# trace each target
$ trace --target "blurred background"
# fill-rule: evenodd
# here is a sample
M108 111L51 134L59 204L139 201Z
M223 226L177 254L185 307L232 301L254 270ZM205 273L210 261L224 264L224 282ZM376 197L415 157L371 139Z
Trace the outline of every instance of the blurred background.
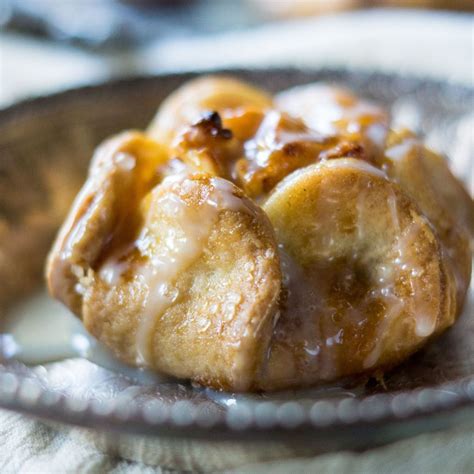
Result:
M473 83L474 0L178 0L0 0L0 106L25 97L119 76L222 67L262 67L287 65L320 67L331 66L384 70L434 76L444 79Z

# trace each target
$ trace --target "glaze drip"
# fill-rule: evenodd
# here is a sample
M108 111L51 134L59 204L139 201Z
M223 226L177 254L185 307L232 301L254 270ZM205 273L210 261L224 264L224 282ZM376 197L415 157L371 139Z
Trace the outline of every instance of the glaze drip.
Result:
M220 212L227 210L238 212L250 212L242 199L234 194L236 188L230 183L220 178L211 178L210 183L210 193L196 205L191 205L182 197L182 193L189 194L197 191L198 181L191 178L173 176L163 181L158 198L151 201L150 216L160 213L164 218L174 223L170 226L164 226L164 235L160 236L163 244L154 248L154 237L150 231L150 225L145 225L134 246L144 255L148 257L148 262L137 270L137 275L148 288L148 295L144 304L142 318L137 330L136 338L137 354L137 364L144 366L148 365L151 355L150 347L154 324L179 297L179 291L174 284L179 275L189 267L202 253Z

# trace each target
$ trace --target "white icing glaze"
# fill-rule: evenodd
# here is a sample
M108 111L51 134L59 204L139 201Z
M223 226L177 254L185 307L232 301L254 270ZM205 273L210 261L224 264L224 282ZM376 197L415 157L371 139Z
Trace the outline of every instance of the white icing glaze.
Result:
M291 183L300 179L304 179L304 176L308 173L308 169L312 167L315 169L330 167L328 168L334 168L351 169L365 172L373 176L389 180L384 170L379 169L363 160L351 158L338 158L321 162L298 169L293 172L280 181L275 188L274 193L276 195L276 190L283 188ZM338 202L339 198L338 194L339 190L335 190L335 196L334 203ZM267 202L268 204L272 199L272 194L269 195ZM326 202L330 202L330 198L326 198ZM311 225L317 225L316 222Z
M398 214L397 204L396 197L394 193L392 193L388 198L388 206L393 226L393 227L397 233L397 235L400 231L400 224Z
M346 129L350 133L359 133L365 128L364 132L367 138L380 147L384 145L387 130L386 115L382 108L371 102L359 99L350 92L324 83L295 87L277 95L276 100L278 106L292 115L302 118L309 127L322 134L337 134L341 127ZM371 123L364 126L361 121L370 117ZM372 128L375 124L378 128Z
M363 240L365 233L364 216L366 209L365 205L366 203L366 196L365 190L359 192L357 197L356 204L356 231L358 240Z
M131 154L124 152L113 152L116 145L113 141L99 148L93 158L93 162L90 175L76 198L74 202L67 221L63 225L62 229L63 235L59 237L58 242L65 240L60 256L63 261L69 260L73 253L75 244L81 240L87 229L91 216L100 210L104 196L103 185L103 177L110 173L114 169L119 170L122 174L127 175L133 173L136 167L136 158ZM75 217L79 214L80 209L87 201L92 196L92 201L88 206L86 211L77 222L74 222Z
M131 171L135 168L136 164L136 158L132 155L128 153L124 152L118 152L114 157L115 162L122 170L127 171Z
M299 353L298 357L306 369L300 376L311 378L311 374L318 371L323 379L331 376L337 367L333 351L327 349L332 344L333 336L324 334L328 328L324 326L323 317L315 317L315 315L332 315L336 310L328 306L325 294L324 276L321 274L321 282L316 282L308 279L300 265L286 252L282 244L279 244L279 251L282 273L282 283L286 293L286 301L280 317L281 324L276 323L274 332L277 339L285 341L289 344L295 343L299 345L303 343L302 349ZM337 344L337 337L333 340ZM269 351L268 358L272 357Z
M410 274L409 282L410 282L413 301L413 307L412 311L416 321L415 331L417 336L422 337L428 337L434 332L436 325L438 312L432 306L429 300L429 296L424 288L420 277L423 273L423 269L415 262L407 258L411 248L421 229L421 224L413 222L403 231L397 241L397 246L398 258L395 260L402 270L407 270Z
M301 131L293 130L280 126L283 119L280 111L272 110L266 114L255 135L253 138L244 143L245 156L252 159L256 165L263 167L267 166L269 157L277 150L282 150L286 144L293 143L303 142L308 143L323 143L323 137L320 133L312 130Z
M388 129L386 125L379 123L375 123L375 124L368 126L365 131L365 134L370 141L379 149L383 149L385 145L388 133Z
M385 179L387 179L387 176L385 172L363 160L357 159L352 159L340 158L326 161L316 166L322 166L332 168L339 168L352 169L365 172L378 177Z
M342 118L343 108L336 102L336 90L331 86L324 84L311 84L306 86L297 86L277 95L276 99L278 105L291 114L297 116L302 116L306 123L312 128L326 134L332 134L336 132L334 122Z
M214 189L214 193L209 198L209 203L220 210L230 210L238 212L243 212L255 216L256 214L256 208L249 204L249 202L245 199L235 195L236 186L229 181L219 178L211 178L211 183Z
M117 261L117 258L114 257L107 260L100 268L99 273L100 278L110 286L116 285L129 266L128 262L124 261Z
M102 195L100 191L94 194L96 190L96 184L93 180L82 188L73 205L73 209L69 215L69 222L65 223L63 227L68 234L65 235L66 241L63 249L60 255L62 260L66 261L71 258L77 241L79 241L85 233L91 216L97 211L97 209L101 204ZM79 209L90 195L94 195L93 201L88 207L87 211L82 215L78 222L74 223L74 217L78 214Z
M185 177L173 176L164 180L161 186L170 188L168 192L161 193L160 197L151 204L156 207L177 225L163 227L165 234L162 238L164 244L150 256L148 263L137 270L138 275L148 287L149 291L143 310L142 318L137 330L136 340L137 352L137 364L146 366L150 358L150 345L155 323L177 299L179 295L174 285L179 274L184 271L201 255L212 229L221 211L230 210L241 212L250 212L242 199L234 194L236 187L221 178L211 178L212 190L204 201L192 207L175 192L179 190L186 192L192 191L194 187L199 186L198 181ZM149 233L149 229L146 225L136 242L136 247L146 255L150 240L154 237Z
M371 263L371 281L367 292L355 306L348 300L347 305L336 308L330 307L329 296L332 291L329 281L332 270L332 237L323 237L319 257L328 264L312 274L310 283L302 269L282 250L281 258L284 277L283 284L288 292L287 307L284 311L282 318L288 320L294 319L298 323L282 326L283 330L295 332L285 337L295 344L304 344L306 365L312 370L317 370L320 377L333 376L337 371L338 358L337 346L344 343L343 320L348 324L364 324L367 319L367 311L372 302L376 300L383 304L385 309L384 313L380 313L374 337L374 346L364 360L364 367L368 369L376 365L382 355L385 341L392 324L401 314L410 315L415 319L415 331L418 337L427 337L435 330L437 311L431 306L427 292L420 277L423 270L416 259L415 243L421 231L422 222L417 221L402 229L400 220L396 193L392 192L386 199L387 214L394 237L392 251L377 264ZM350 258L355 266L365 258L359 252L367 241L367 192L362 188L355 203L356 216L354 250ZM335 160L322 166L355 167L384 178L384 175L370 165L354 160ZM336 269L339 284L351 288L357 281L357 275L348 264L347 271ZM405 276L411 286L411 298L402 298L397 289L397 283ZM332 194L324 195L325 212L330 215L333 207L338 205L338 199L332 200Z
M396 278L399 272L399 261L404 256L398 252L394 261L389 261L381 263L375 266L373 270L375 276L372 288L368 295L367 299L377 299L382 301L386 307L386 311L382 318L378 323L375 336L375 344L372 350L366 357L363 364L364 368L368 369L376 365L382 353L385 339L388 330L393 320L397 318L405 308L404 302L396 293L395 288ZM387 210L391 218L393 229L397 237L397 244L400 231L400 227L396 197L393 192L387 197ZM358 222L358 228L361 226Z
M419 141L415 138L411 137L405 139L400 143L387 149L385 152L386 157L392 160L397 161L404 159L408 153L410 153L415 147L419 145Z
M387 307L389 308L378 325L375 337L375 345L369 354L365 359L363 364L365 369L373 368L378 362L383 350L385 338L388 334L387 333L391 323L395 319L400 315L404 308L404 301L389 291L385 295L381 293L377 296L382 298Z
M430 304L427 293L419 277L423 272L418 263L409 257L413 252L413 245L418 236L421 229L421 224L413 222L401 232L395 194L388 196L387 204L388 210L391 216L393 227L397 235L395 245L395 258L382 266L378 266L375 270L379 276L378 281L380 285L376 286L371 292L372 296L380 298L386 306L387 310L377 328L374 347L363 363L365 368L371 368L377 363L383 349L383 343L391 323L404 311L409 310L415 320L415 334L419 337L428 337L435 330L437 318L437 312ZM406 301L397 295L395 288L396 278L400 276L401 272L408 273L408 278L411 288L412 304L411 308L407 307Z
M332 248L334 238L330 235L324 235L319 252L319 258L328 264L308 280L302 269L281 249L282 270L284 277L283 284L288 293L287 307L281 319L293 319L299 322L286 328L282 326L283 330L294 331L294 335L287 336L288 340L298 344L304 343L306 366L312 371L317 370L321 378L333 377L337 370L337 346L344 343L343 327L333 318L338 317L340 321L350 321L363 324L366 319L366 309L372 299L382 300L388 309L379 331L384 332L383 323L387 327L391 319L397 317L404 304L395 294L396 265L380 265L372 270L375 277L373 288L356 307L349 303L345 309L330 307L329 302L329 295L332 290L328 282L328 278L334 256ZM356 241L353 249L362 248L357 242L365 242L367 238L366 231L367 193L363 188L358 195L355 204L356 217L355 228ZM355 169L386 180L386 175L378 169L363 161L351 159L336 159L314 166ZM337 208L340 204L340 191L331 189L324 193L320 207L326 213L322 220L330 219L331 212L337 212ZM394 232L399 233L400 227L395 193L387 201L387 209L392 217ZM349 267L346 274L342 273L337 277L341 283L350 287L356 282L356 275ZM356 264L363 256L358 254L357 250L353 250L352 261ZM376 364L380 350L374 349L372 358ZM304 175L306 171L295 173L296 177ZM313 222L312 226L317 228L319 223ZM370 358L367 363L372 364Z

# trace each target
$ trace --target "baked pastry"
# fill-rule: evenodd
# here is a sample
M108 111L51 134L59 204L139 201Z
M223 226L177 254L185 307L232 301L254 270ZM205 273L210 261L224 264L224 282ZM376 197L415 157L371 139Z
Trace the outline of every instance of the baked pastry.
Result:
M427 219L418 210L415 204L379 169L356 159L334 159L299 170L282 181L263 206L276 231L277 239L283 249L282 263L286 280L281 302L282 315L276 325L266 369L260 383L263 390L313 384L315 380L329 380L374 369L391 367L404 359L436 333L451 325L455 317L455 282L448 269L438 241Z
M125 362L221 389L240 391L272 390L307 386L351 375L381 373L399 363L454 323L462 308L471 273L471 246L474 205L472 199L450 172L444 160L426 147L411 132L390 130L388 113L378 106L366 103L347 91L323 85L311 85L281 93L274 98L251 86L229 78L204 77L186 84L163 103L147 132L126 132L103 143L92 160L88 178L58 236L48 259L47 276L50 292L82 319L86 328Z

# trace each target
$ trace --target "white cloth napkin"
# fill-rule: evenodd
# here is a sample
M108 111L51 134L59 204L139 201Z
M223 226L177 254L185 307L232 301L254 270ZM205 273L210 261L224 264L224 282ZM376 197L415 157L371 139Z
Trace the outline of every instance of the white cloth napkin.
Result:
M376 474L380 473L401 474L446 474L450 473L467 474L474 472L474 429L468 430L464 429L423 435L360 453L343 452L329 454L307 459L295 459L247 465L231 471L243 474L263 474L269 472L273 474L306 473L347 474L351 473ZM152 467L118 458L101 452L91 445L74 429L56 430L38 421L0 409L0 473L5 474L29 473L60 474L99 474L107 472L118 474L163 474L180 472L161 467Z

